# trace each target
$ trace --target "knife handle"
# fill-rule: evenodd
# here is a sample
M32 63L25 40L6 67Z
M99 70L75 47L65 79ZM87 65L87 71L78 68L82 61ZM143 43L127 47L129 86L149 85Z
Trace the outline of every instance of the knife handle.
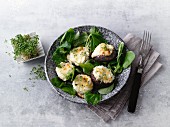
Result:
M129 100L128 108L128 112L134 113L136 108L137 101L139 92L139 90L141 83L141 79L142 75L141 71L140 73L137 67L136 69L135 78L133 83L131 92Z

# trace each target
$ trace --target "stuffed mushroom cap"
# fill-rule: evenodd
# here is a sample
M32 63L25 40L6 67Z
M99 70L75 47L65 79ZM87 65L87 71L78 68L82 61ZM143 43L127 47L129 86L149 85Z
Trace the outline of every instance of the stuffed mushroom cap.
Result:
M68 55L67 56L68 61L70 61L70 62L75 64L75 65L79 66L79 64L84 63L87 59L88 61L89 55L89 49L86 47L77 47L73 49L72 49Z
M108 44L104 43L102 43L98 45L95 49L91 55L92 58L95 58L93 59L99 62L107 62L113 60L116 56L116 52L113 45Z
M59 78L63 80L64 81L66 81L72 79L72 78L74 74L75 68L71 63L67 62L68 63L61 62L60 65L60 67L56 67L56 72Z
M73 87L76 91L78 94L78 95L82 95L86 92L91 91L93 88L93 83L90 77L90 76L83 74L78 74L75 78L73 82L72 83Z
M92 80L95 85L95 87L96 89L101 88L107 87L111 85L112 84L115 77L112 72L111 70L106 67L102 65L94 67L92 72L91 75Z

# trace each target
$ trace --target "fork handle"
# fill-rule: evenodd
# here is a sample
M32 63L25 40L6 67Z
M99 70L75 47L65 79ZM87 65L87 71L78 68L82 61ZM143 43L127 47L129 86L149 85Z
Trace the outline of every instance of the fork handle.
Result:
M128 112L134 113L136 108L137 100L138 99L139 89L141 84L142 70L143 69L140 69L136 68L135 77L132 87L131 94L130 95L128 107Z

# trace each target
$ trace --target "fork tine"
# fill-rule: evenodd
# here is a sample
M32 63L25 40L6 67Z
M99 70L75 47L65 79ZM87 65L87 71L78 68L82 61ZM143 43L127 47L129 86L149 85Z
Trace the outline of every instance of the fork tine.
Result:
M146 37L147 35L146 40L145 50L147 51L149 46L148 47L149 41L149 33L150 32L146 31Z
M148 38L147 42L148 40L147 45L147 49L146 47L147 52L149 52L151 39L151 35L148 31Z
M140 51L139 49L140 53L143 49L144 40L145 36L145 30L144 32L142 42L140 46Z
M144 31L144 36L143 41L144 45L143 43L143 47L142 51L143 51L146 49L147 41L147 31Z
M144 31L142 43L140 52L141 50L142 52L145 48L143 47L145 47L146 39L146 31Z

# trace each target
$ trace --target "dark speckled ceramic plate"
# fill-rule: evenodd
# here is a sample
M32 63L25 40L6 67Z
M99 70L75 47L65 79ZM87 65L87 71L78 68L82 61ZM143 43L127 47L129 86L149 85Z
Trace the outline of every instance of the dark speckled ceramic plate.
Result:
M64 92L60 89L54 87L51 82L50 80L58 75L56 74L55 70L56 66L52 59L52 55L56 48L59 44L59 39L57 39L51 46L48 51L47 55L45 59L45 70L48 82L49 82L52 87L56 92L57 93L66 99L67 99L73 102L87 104L87 102L83 99L79 98L78 96L74 97ZM101 102L107 100L112 97L120 91L125 84L129 76L131 68L130 67L126 69L118 76L118 83L113 91L106 95L103 95L102 98ZM101 27L100 27L94 26L97 27L98 28L101 33L102 33L104 38L117 49L118 43L121 41L123 41L120 37L113 32L105 28ZM93 26L89 26L89 25L87 26L80 26L73 29L76 31L76 32L78 31L83 32L87 32L89 31L91 27L95 27Z

